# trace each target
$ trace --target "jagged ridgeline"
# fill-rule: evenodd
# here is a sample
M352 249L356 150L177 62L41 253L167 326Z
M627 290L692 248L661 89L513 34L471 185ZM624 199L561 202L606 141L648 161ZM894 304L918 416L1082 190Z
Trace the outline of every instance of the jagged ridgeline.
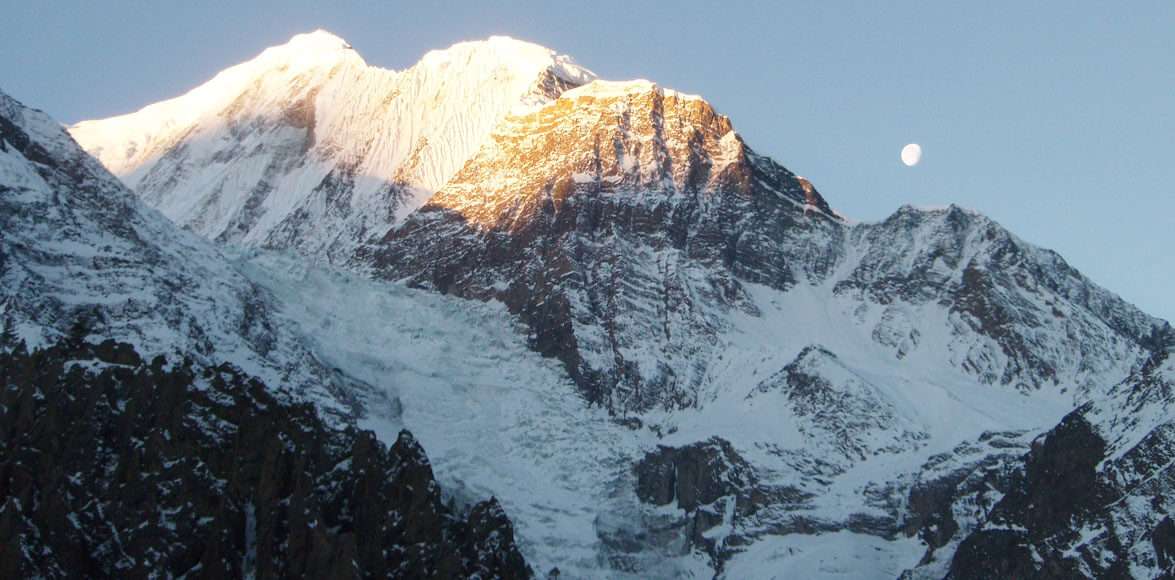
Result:
M495 499L484 501L463 512L445 504L425 451L406 430L389 449L367 431L331 428L321 420L312 404L289 404L276 399L268 386L229 365L196 370L189 361L144 360L130 344L107 341L96 345L69 339L49 348L0 354L0 533L0 577L11 578L528 578L532 574L515 544L512 525Z
M322 30L296 36L287 44L269 48L254 59L228 69L187 94L117 118L82 122L69 129L79 142L145 200L179 224L217 241L293 250L322 259L345 261L358 243L383 233L417 207L457 172L495 126L512 111L550 102L565 89L592 81L594 74L548 48L504 37L462 43L426 54L415 66L399 71L371 66L344 40Z

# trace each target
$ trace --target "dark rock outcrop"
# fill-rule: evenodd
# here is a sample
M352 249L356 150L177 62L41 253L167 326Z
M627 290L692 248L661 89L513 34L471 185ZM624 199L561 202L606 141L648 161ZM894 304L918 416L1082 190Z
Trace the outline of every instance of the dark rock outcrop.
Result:
M1168 578L1175 577L1175 522L1168 516L1163 519L1151 534L1151 540L1156 553L1158 566L1161 572Z
M258 577L361 578L526 578L532 575L514 542L512 525L494 499L475 505L466 517L446 507L425 452L406 430L389 450L371 432L327 427L310 404L288 404L274 397L267 386L229 366L200 370L188 363L170 364L161 357L145 363L131 346L108 341L99 345L66 342L45 350L0 355L0 445L0 577L148 578L158 575L193 578Z
M645 457L636 467L638 497L643 501L656 505L665 505L675 502L682 509L691 511L702 505L708 505L725 496L739 494L754 483L754 475L750 467L725 439L714 438L707 441L677 448L662 446Z
M1079 530L1092 522L1102 525L1104 506L1112 500L1112 492L1097 476L1097 465L1104 458L1105 443L1079 411L1069 415L1044 438L1035 442L1025 461L1023 469L1016 473L1007 494L990 512L987 526L971 534L961 542L950 567L950 579L961 580L997 577L1034 578L1071 578L1084 576L1077 558L1065 555L1054 546L1069 546L1078 540ZM1098 577L1125 577L1121 566L1099 569Z
M677 530L681 546L687 550L697 548L707 553L718 571L736 546L746 543L743 528L754 527L755 515L769 506L794 505L806 499L799 490L769 486L762 483L750 464L742 458L728 441L715 437L708 440L681 447L661 446L646 455L635 467L637 496L644 502L656 506L674 505L684 512L684 517L668 524L665 528Z
M1172 560L1174 526L1170 518L1175 477L1169 470L1175 458L1172 419L1172 368L1167 350L1159 350L1105 399L1085 404L1065 417L1059 424L1036 441L1013 478L1005 496L989 512L986 523L961 542L951 565L950 577L955 580L999 576L1054 579L1084 577L1108 578L1171 577L1175 564Z
M975 441L962 443L950 452L934 456L926 463L908 491L902 530L906 536L917 536L928 546L920 564L927 564L939 558L937 551L958 541L974 530L999 499L1009 492L1016 479L1017 469L1022 466L1022 456L1028 447L1022 432L986 432Z
M996 578L1035 578L1040 577L1030 549L1019 532L1006 530L986 530L967 537L961 544L951 565L949 578L953 580L982 580Z
M1112 492L1097 476L1097 466L1104 457L1106 444L1079 411L1069 415L1042 440L1035 442L1028 456L1023 474L1023 484L1014 487L993 510L992 520L1014 522L1029 529L1033 538L1041 540L1066 531L1073 521L1087 518L1114 498Z

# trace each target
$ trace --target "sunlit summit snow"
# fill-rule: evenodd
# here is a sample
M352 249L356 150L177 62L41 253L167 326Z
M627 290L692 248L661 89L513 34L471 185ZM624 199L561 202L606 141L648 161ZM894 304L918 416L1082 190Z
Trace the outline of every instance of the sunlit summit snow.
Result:
M426 200L458 170L505 115L524 112L552 101L565 89L592 81L594 74L546 48L506 37L457 44L447 49L429 52L415 66L399 72L369 65L345 41L323 30L295 36L287 44L267 49L254 59L226 70L186 94L119 117L78 123L69 129L76 140L149 203L180 224L212 239L271 247L292 247L326 257L345 255L358 239L379 235Z

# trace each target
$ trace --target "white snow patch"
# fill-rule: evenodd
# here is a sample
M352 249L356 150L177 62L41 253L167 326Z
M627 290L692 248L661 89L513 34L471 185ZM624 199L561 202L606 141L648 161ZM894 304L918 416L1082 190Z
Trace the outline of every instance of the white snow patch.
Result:
M925 551L925 546L915 539L904 539L890 542L878 537L843 531L828 534L775 536L767 537L752 545L744 552L736 554L727 565L722 577L731 580L741 579L780 580L800 579L811 580L851 579L855 580L896 578L905 570L914 566Z

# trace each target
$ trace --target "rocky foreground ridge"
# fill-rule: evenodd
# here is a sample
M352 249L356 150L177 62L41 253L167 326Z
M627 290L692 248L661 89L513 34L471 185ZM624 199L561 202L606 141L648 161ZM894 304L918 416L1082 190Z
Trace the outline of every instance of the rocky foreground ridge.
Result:
M189 361L144 360L131 345L109 341L94 345L75 339L28 353L22 346L0 357L0 576L7 578L231 578L530 578L531 572L514 543L513 527L497 500L491 499L461 511L445 503L424 451L409 432L403 430L391 448L381 444L370 432L326 426L312 404L288 404L273 397L270 387L228 365L199 369Z

